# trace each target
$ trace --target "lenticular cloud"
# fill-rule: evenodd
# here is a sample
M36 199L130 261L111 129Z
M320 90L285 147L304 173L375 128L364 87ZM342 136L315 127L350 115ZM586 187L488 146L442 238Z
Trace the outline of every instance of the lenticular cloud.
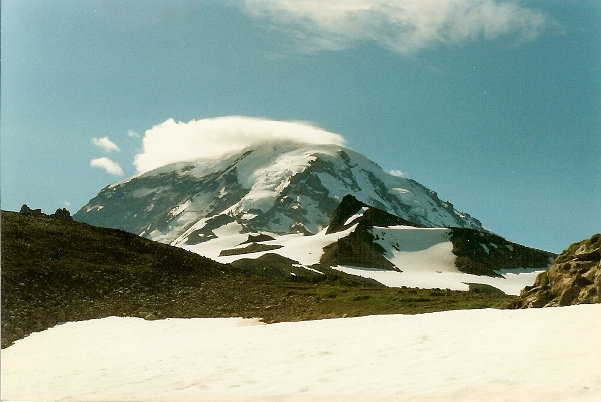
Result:
M289 142L303 144L331 144L342 145L346 142L341 135L327 131L311 124L303 122L290 122L238 116L230 116L182 122L177 122L170 118L146 131L143 137L143 147L141 152L134 157L134 165L139 173L148 171L170 163L193 160L200 158L212 158L256 144L267 142Z

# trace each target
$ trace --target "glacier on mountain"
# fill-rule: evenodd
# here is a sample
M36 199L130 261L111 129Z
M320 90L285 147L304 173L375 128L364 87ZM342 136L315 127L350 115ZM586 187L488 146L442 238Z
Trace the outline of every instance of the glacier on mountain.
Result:
M430 227L462 227L483 230L480 221L456 210L450 203L440 200L435 192L410 179L392 175L364 156L345 147L334 145L317 145L303 146L279 143L256 146L216 159L202 159L171 164L106 187L75 214L75 219L99 226L115 227L159 241L176 245L189 245L201 243L215 238L214 229L235 222L243 233L266 232L282 235L293 233L316 234L328 225L332 213L342 198L349 193L366 203L413 222Z

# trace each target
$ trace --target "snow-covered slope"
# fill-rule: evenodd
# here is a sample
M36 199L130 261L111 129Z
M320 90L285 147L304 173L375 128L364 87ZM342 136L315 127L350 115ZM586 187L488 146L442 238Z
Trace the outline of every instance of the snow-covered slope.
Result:
M350 193L363 202L415 223L430 227L444 227L448 226L483 229L479 221L454 209L453 205L438 198L435 192L410 179L391 175L384 171L375 163L358 153L340 146L328 145L301 146L292 144L265 144L215 160L200 160L172 164L106 187L73 216L77 220L100 226L115 227L159 241L176 245L190 245L202 243L216 237L214 230L230 225L228 229L246 232L268 232L278 234L303 233L318 233L328 225L331 215L343 196Z
M325 229L314 235L307 236L300 234L277 236L273 239L254 243L267 246L263 251L244 252L247 245L248 235L233 232L217 231L219 237L204 243L182 246L189 250L208 257L222 263L230 263L244 259L256 259L268 254L276 254L297 261L298 267L314 272L325 267L330 267L348 274L373 279L387 286L394 287L402 287L437 288L468 291L470 288L469 284L480 284L492 286L507 294L518 295L523 288L533 284L537 275L546 269L546 265L526 264L522 267L516 267L510 262L501 263L493 276L461 272L456 265L456 256L453 252L452 229L442 228L417 228L408 226L386 227L376 227L371 230L377 239L375 243L383 247L383 257L396 269L382 268L375 260L371 266L351 264L330 265L323 260L324 250L349 237L358 228L356 224L340 232L326 233ZM225 249L228 253L221 254Z
M601 394L601 350L599 343L601 304L554 308L519 310L471 310L412 315L389 315L263 325L256 320L228 319L170 319L158 321L111 317L93 321L70 322L30 336L2 351L2 400L157 401L323 400L332 401L598 401Z
M384 269L379 266L358 266L342 263L334 268L349 274L370 278L392 287L445 288L456 290L469 290L471 285L489 285L511 295L519 295L523 288L532 284L538 274L546 270L553 261L553 257L551 253L529 248L510 242L493 234L473 231L472 234L479 240L468 246L464 245L463 231L456 228L421 228L400 225L383 227L373 226L368 232L374 243L381 247L384 256L396 269Z
M246 245L245 240L248 236L240 235L229 236L196 245L184 246L189 250L208 257L222 263L230 263L247 258L256 259L267 254L277 254L298 262L299 267L314 271L328 266L348 274L373 279L387 286L394 287L403 287L436 288L468 291L471 284L489 285L511 295L519 295L522 289L533 284L537 275L545 270L548 266L532 263L517 267L509 261L501 262L492 276L460 271L456 265L456 256L453 252L452 229L403 227L373 228L373 232L378 238L377 242L384 250L383 255L395 269L383 268L376 263L371 266L350 264L330 265L324 262L320 265L314 265L323 261L324 249L346 239L356 229L355 225L343 231L329 234L324 230L315 235L305 236L298 234L279 236L274 239L256 243L273 247L262 251L242 252ZM220 251L240 250L239 254L220 255Z

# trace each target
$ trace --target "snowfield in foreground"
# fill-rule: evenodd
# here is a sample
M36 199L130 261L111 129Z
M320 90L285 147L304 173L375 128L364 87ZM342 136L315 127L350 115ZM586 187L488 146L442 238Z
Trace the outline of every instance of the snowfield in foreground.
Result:
M264 325L257 320L229 319L170 319L158 321L116 317L64 324L30 336L2 351L2 400L291 400L415 400L594 401L601 395L601 319L601 305L580 305L568 307L520 310L468 310L415 315L392 315Z

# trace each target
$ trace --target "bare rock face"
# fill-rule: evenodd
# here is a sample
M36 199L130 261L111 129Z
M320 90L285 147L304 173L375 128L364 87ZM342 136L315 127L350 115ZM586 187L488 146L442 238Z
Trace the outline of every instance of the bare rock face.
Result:
M548 271L541 273L537 278L533 286L526 287L521 294L516 306L521 308L534 307L563 306L578 304L601 303L601 234L596 234L589 239L573 244L558 257Z

